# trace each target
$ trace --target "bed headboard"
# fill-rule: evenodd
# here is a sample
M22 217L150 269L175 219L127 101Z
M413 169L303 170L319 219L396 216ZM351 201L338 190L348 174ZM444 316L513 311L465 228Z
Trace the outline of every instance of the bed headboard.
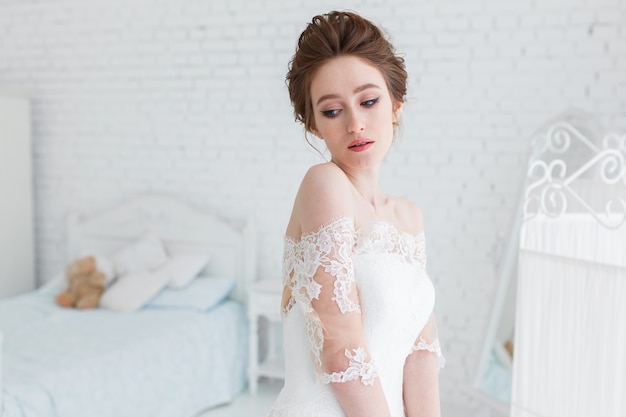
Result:
M87 251L107 256L123 245L132 242L147 232L155 232L164 243L169 254L173 254L185 251L202 252L210 254L210 260L204 272L209 274L235 278L237 283L232 298L246 303L246 286L255 280L256 259L255 236L254 227L250 219L225 219L208 212L195 208L172 196L153 194L145 194L85 218L73 213L69 216L66 227L67 239L66 262L81 256Z

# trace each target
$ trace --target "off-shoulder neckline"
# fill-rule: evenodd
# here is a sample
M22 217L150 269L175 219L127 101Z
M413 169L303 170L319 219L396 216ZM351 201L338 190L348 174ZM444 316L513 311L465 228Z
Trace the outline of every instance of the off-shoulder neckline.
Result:
M343 216L322 224L315 230L302 233L299 239L294 238L285 234L283 239L296 243L300 242L304 238L318 234L324 229L331 227L342 222L348 221L354 230L354 235L358 235L367 229L371 229L378 225L388 226L401 236L405 236L416 239L422 238L424 235L424 229L416 234L409 232L400 230L393 222L382 219L375 219L362 225L357 228L355 225L354 218L349 216Z

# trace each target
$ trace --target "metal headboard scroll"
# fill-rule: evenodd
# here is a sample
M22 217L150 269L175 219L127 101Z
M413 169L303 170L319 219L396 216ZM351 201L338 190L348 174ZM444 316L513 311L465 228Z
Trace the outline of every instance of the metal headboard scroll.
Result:
M626 222L626 135L609 134L602 138L601 143L597 145L579 130L567 122L559 122L550 126L545 133L537 137L533 143L534 154L531 159L527 173L529 183L524 195L524 222L542 213L549 217L557 217L568 211L568 204L575 202L604 226L611 229L617 228ZM574 181L591 178L600 186L612 187L601 203L604 209L595 207L576 191ZM577 157L583 161L568 173L568 162L562 158L574 147L578 149Z

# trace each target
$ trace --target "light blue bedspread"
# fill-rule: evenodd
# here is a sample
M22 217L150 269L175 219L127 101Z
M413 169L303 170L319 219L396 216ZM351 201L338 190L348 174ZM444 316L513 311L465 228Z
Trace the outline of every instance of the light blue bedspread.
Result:
M246 381L247 351L247 323L243 307L232 301L226 301L207 312L182 309L147 308L132 314L122 314L100 309L87 311L63 309L54 305L52 292L38 291L0 302L0 331L5 335L2 356L3 373L3 417L190 417L202 409L229 401L244 388Z

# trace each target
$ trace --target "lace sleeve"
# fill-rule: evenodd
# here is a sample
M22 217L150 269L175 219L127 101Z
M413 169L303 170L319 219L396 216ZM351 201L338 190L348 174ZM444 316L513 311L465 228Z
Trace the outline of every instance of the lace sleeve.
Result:
M354 246L354 221L350 218L342 218L321 227L317 231L303 234L300 241L287 241L284 262L285 279L291 290L291 298L287 308L299 308L304 312L306 331L308 336L312 358L317 368L320 381L324 383L340 383L359 379L364 385L372 385L377 375L375 365L371 359L363 336L359 303L352 262L352 253Z
M403 394L404 404L407 416L441 416L439 393L439 371L445 365L445 360L441 353L440 345L437 335L434 317L432 313L429 319L409 351L404 367L403 382Z
M431 315L429 319L411 348L409 354L419 351L427 351L433 353L437 356L440 368L443 368L445 364L445 359L442 353L438 336L437 328L434 315ZM427 258L426 253L425 236L423 232L416 237L413 243L414 247L410 249L412 256L420 267L425 270Z
M426 351L436 355L440 369L445 366L445 358L442 353L439 340L434 314L430 316L428 321L420 333L409 353L410 354L420 351Z

